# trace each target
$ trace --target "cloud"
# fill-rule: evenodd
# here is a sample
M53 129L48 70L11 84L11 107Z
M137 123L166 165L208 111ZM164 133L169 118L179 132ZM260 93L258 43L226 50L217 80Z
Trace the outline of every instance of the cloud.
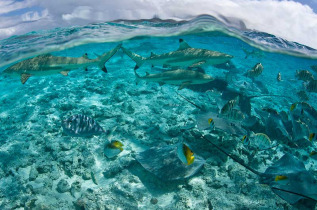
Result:
M0 17L0 39L18 33L24 33L33 30L44 29L74 25L82 25L95 22L111 21L117 19L141 19L151 18L156 15L161 18L186 19L202 14L208 14L220 18L224 16L230 19L239 19L243 21L248 29L253 29L270 33L289 40L298 42L312 47L317 48L317 16L309 6L292 1L264 0L176 0L120 0L114 1L92 0L88 1L84 0L71 1L63 0L36 0L16 1L6 0L0 3L0 12L13 12L15 7L19 8L36 6L43 9L40 11L35 11L21 14L19 18L11 17L20 20L20 21L6 19L7 23L1 23L3 18ZM32 21L37 21L37 25L22 21Z
M77 6L71 14L63 14L61 18L67 21L72 21L74 19L84 19L88 20L93 19L92 14L93 9L91 7L87 6L79 6L78 8Z
M42 19L48 16L48 10L46 9L43 10L39 12L37 11L33 11L27 12L21 15L21 17L22 21L26 22L31 21L37 21Z

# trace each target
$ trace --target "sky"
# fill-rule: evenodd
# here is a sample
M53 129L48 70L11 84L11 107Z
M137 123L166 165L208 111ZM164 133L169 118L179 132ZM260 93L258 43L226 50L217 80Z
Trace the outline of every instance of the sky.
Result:
M155 16L164 19L189 19L201 14L208 14L217 17L224 17L239 19L243 21L248 29L252 29L273 34L282 38L304 44L317 49L317 0L298 0L294 1L288 0L115 0L19 0L0 0L0 39L8 38L13 35L19 35L33 31L51 29L58 27L65 27L75 25L82 25L119 19L149 19Z

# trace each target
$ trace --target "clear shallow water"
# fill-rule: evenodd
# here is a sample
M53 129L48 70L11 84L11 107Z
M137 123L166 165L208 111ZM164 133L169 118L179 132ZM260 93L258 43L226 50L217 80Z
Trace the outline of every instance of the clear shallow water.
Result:
M210 133L210 131L202 131L195 127L200 110L185 101L175 93L178 87L170 85L160 86L156 83L141 82L136 86L133 69L136 64L120 50L106 63L108 71L107 75L95 66L89 67L87 72L82 69L73 69L67 77L60 75L32 77L22 86L19 78L12 78L2 74L0 78L0 123L0 159L1 163L0 176L0 207L5 208L31 206L68 209L80 206L82 200L88 209L121 207L125 209L174 208L206 209L211 208L269 208L280 209L288 204L270 191L268 187L257 184L257 177L218 152L207 142L199 138L200 133ZM253 98L251 105L251 115L260 117L256 110L266 107L288 112L291 104L301 100L295 93L304 89L303 82L295 78L296 70L308 70L317 76L309 67L317 64L316 50L260 32L244 31L221 23L209 16L202 16L188 22L144 21L122 21L46 31L34 32L0 41L1 46L0 57L2 71L13 63L29 57L49 52L56 56L79 57L88 52L88 58L95 58L94 53L101 54L110 50L120 43L126 48L145 57L149 57L151 52L160 54L176 50L179 45L179 38L183 39L192 47L219 51L234 56L230 70L207 66L202 67L206 73L228 84L227 88L216 84L180 90L179 92L200 106L205 106L209 112L218 106L212 103L205 90L213 89L225 93L229 89L238 92L245 88L243 94L250 96L269 94L280 95L280 97ZM196 153L206 159L204 167L194 176L188 179L172 182L161 180L145 170L135 159L135 155L149 147L173 145L183 140L187 141ZM215 137L215 142L229 152L235 153L251 166L262 171L283 154L290 152L304 162L307 168L316 176L315 160L307 156L316 146L314 142L309 144L296 142L297 146L283 137L268 133L271 140L279 144L278 148L254 153L241 144L241 136L233 136L228 132L211 132ZM64 134L61 125L61 120L72 114L85 114L94 118L108 132L117 127L111 138L122 141L125 146L124 151L110 160L103 155L103 148L109 136L105 135L90 138L70 137ZM254 82L242 75L260 61L264 65L264 71ZM144 76L145 72L159 73L165 70L161 68L144 65L137 72ZM309 97L308 103L316 109L316 93L307 93ZM60 192L60 181L67 181L65 192ZM243 50L257 51L247 58ZM276 78L279 71L283 80L279 83ZM266 127L263 119L261 129L254 129L255 133ZM225 75L229 73L232 79L227 81ZM221 98L223 104L231 99ZM311 132L316 132L316 127L310 127ZM77 191L75 186L78 181L80 187Z

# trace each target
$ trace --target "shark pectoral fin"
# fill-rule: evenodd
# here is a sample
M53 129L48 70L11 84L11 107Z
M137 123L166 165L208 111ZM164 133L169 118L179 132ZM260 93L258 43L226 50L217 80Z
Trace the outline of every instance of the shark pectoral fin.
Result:
M181 90L191 84L191 82L189 81L185 82L184 81L178 89L179 90Z
M32 76L29 74L21 74L21 83L24 84L25 84L25 82Z
M61 71L60 73L65 76L68 76L69 71Z
M180 43L178 50L185 50L183 49L191 48L183 39L179 39L179 43Z
M166 83L163 82L159 82L159 85L162 86Z
M191 68L200 66L206 63L206 61L204 60L202 61L200 61L191 65L192 66L188 66Z

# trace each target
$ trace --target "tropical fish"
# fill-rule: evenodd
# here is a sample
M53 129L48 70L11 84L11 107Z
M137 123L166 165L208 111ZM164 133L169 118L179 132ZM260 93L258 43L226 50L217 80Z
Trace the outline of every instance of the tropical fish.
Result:
M262 74L263 70L264 69L262 64L261 63L257 63L251 70L247 71L248 72L243 75L245 76L255 78L253 77L257 77Z
M180 159L183 163L187 165L191 165L194 161L195 157L193 152L187 145L183 143L178 146L178 155Z
M211 117L210 119L209 117L208 122L212 131L213 130L215 129L215 124L213 119Z
M266 134L262 133L255 133L257 134L252 133L249 138L247 135L243 136L242 141L245 146L252 146L262 150L267 149L271 147L271 141L269 137Z
M312 141L316 141L317 139L317 134L315 133L311 133L309 136L309 140Z
M192 70L188 70L179 69L175 70L171 70L156 74L152 74L146 73L146 75L142 77L137 74L135 69L134 71L136 77L136 81L140 80L144 80L148 82L157 82L161 85L168 84L175 85L179 86L178 90L180 90L190 85L197 84L202 84L207 83L214 80L214 78L209 75L196 71Z
M277 181L285 180L288 179L287 176L281 175L277 175L274 180Z
M278 72L277 77L277 81L280 82L281 80L281 74L282 73Z
M312 80L305 86L307 91L309 92L313 92L317 93L317 80Z
M228 119L230 120L237 121L241 121L245 119L245 117L243 113L239 110L235 109L232 109L232 110L228 112L224 115L223 116Z
M110 147L113 148L120 149L118 150L123 151L123 147L122 149L123 145L121 142L117 141L113 141L112 143L111 141Z
M105 63L120 49L121 45L120 43L119 45L110 51L102 55L95 59L89 59L86 53L81 57L66 57L54 56L50 54L41 55L39 56L22 61L11 66L4 70L4 73L15 75L19 76L23 85L31 76L40 76L56 74L61 74L67 76L69 71L73 69L83 68L87 70L87 66L98 65L102 71L107 72L105 65Z
M296 74L295 76L300 80L306 81L305 82L314 80L314 78L312 74L308 71L307 70L303 70L299 71L297 69Z
M150 57L146 58L136 54L122 47L122 49L130 58L136 62L135 70L137 69L145 63L149 63L153 66L161 66L182 68L187 67L198 67L204 65L213 65L225 63L234 57L233 56L219 52L209 50L205 49L199 49L190 47L183 39L179 39L180 45L178 50L158 55L151 53Z
M62 123L62 127L64 132L68 135L76 137L89 137L95 135L99 135L106 132L104 130L93 118L80 114L76 114L63 120Z
M304 101L308 101L309 99L309 98L305 91L301 90L303 91L300 91L296 93L300 100Z
M116 141L111 141L105 145L104 153L108 158L112 158L116 156L121 152L123 151L123 145L120 141L114 140Z
M221 108L220 113L224 115L228 113L233 109L235 105L239 103L239 95L234 98L235 99L230 100Z

